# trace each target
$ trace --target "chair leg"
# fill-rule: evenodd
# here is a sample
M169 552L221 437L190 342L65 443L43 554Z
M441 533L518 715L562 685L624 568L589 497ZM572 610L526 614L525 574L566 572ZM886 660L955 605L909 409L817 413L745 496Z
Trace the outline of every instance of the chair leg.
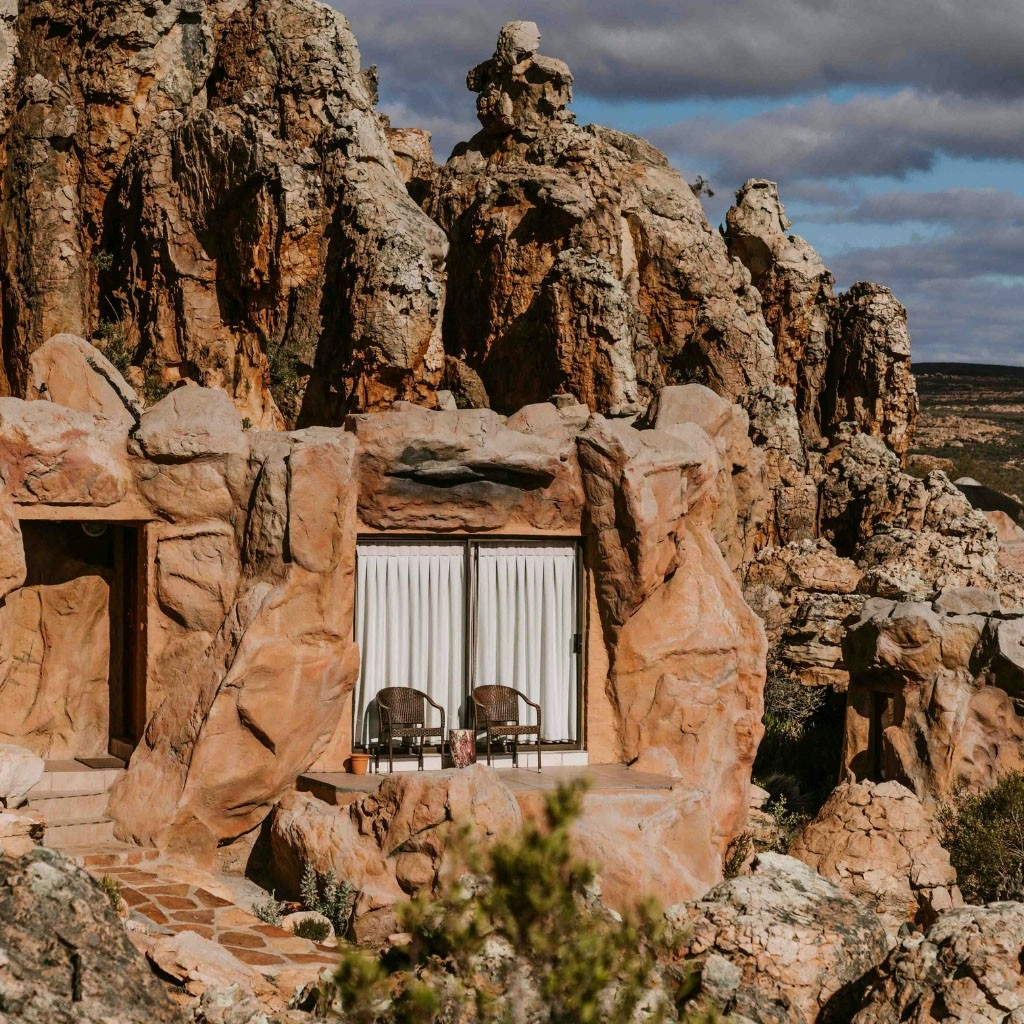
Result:
M419 755L418 760L418 771L424 771L424 745L425 741L423 736L419 737L418 751Z
M537 747L538 773L541 773L541 742L540 737L538 731L537 738Z
M489 728L486 735L486 746L487 764L489 768L491 765L491 736Z
M388 741L388 752L389 774L393 773L393 737L389 732Z
M380 759L381 737L379 733L378 734L376 742L374 746L375 760L375 774L380 774Z
M513 768L518 769L518 737L517 735L512 738L512 746Z

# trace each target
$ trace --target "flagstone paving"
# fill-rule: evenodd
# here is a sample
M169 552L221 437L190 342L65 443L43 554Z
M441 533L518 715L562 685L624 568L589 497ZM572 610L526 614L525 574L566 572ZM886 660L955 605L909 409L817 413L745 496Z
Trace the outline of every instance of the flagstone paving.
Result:
M202 873L181 865L157 859L132 864L88 863L115 859L98 856L85 859L85 868L98 879L106 875L118 880L121 895L131 910L130 936L142 950L162 934L191 931L219 944L240 960L270 977L286 973L291 983L299 983L306 975L313 981L323 969L336 967L337 950L297 936L289 931L263 922L246 907L240 906L231 888L215 876Z

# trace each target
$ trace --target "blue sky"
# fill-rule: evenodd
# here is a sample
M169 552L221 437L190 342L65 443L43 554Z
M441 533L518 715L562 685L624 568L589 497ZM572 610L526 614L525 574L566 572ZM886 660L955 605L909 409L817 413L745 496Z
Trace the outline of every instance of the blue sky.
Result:
M950 360L1024 365L1024 9L1019 0L655 0L524 0L510 5L486 0L333 0L352 25L366 64L378 65L382 107L396 125L429 128L434 134L436 159L443 160L454 144L475 132L474 97L465 88L465 71L490 55L501 24L515 18L537 20L542 33L541 52L567 60L575 76L575 110L579 123L598 123L646 136L691 180L701 173L718 193L705 203L712 223L720 223L735 191L748 176L776 179L794 229L821 251L842 289L863 278L888 285L908 308L915 361Z

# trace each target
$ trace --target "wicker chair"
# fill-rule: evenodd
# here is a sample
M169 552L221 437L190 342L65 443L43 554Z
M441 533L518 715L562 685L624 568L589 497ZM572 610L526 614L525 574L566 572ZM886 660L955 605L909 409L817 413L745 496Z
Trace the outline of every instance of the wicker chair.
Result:
M379 727L375 753L375 768L379 774L381 748L386 734L388 746L388 770L393 773L393 744L396 737L406 739L418 738L418 770L422 771L424 767L423 756L424 743L427 738L437 738L443 755L445 730L445 710L422 691L408 687L389 687L380 690L376 696L379 718ZM440 713L440 729L426 726L426 707L428 703Z
M487 765L491 764L491 738L512 739L513 766L518 768L518 742L520 737L532 735L536 736L536 747L539 773L541 769L541 732L542 714L540 706L512 687L500 685L485 685L474 688L471 693L473 703L476 729L486 733ZM536 725L520 724L519 700L536 710Z

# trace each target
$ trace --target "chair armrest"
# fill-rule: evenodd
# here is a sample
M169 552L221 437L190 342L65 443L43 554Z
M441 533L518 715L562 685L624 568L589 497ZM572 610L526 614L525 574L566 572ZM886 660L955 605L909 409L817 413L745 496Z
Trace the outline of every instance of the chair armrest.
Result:
M541 727L542 717L542 712L539 704L531 700L524 694L520 691L517 690L516 693L526 704L534 708L537 714L537 726L539 731Z
M445 709L438 703L432 699L429 695L424 692L423 695L426 701L434 708L439 711L440 715L442 735L443 735L445 728L445 722L446 716Z

